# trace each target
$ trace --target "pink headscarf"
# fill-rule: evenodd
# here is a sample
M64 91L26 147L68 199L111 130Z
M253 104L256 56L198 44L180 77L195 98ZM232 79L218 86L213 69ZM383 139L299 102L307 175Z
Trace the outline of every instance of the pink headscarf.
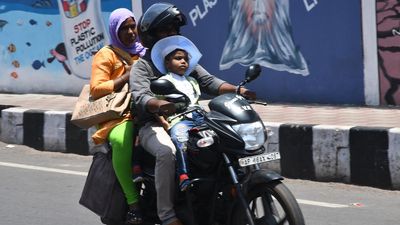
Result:
M123 44L120 40L118 36L118 31L122 23L127 19L131 17L136 21L137 21L132 11L129 10L125 8L118 8L111 13L109 19L109 31L111 38L111 45L112 45L119 48L124 50L132 54L142 56L145 54L146 50L147 49L142 46L137 36L135 43L132 47L128 47Z

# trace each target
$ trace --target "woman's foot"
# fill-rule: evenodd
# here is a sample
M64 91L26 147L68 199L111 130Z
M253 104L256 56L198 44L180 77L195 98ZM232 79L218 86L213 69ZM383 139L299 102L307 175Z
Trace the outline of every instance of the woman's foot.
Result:
M136 203L129 205L129 207L126 218L126 223L129 224L140 224L144 221L143 220L142 214L139 207L137 203Z

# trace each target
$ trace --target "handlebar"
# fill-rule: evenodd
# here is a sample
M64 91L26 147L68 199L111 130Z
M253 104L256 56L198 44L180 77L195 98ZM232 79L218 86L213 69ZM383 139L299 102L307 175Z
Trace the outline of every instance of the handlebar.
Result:
M185 115L196 111L197 112L203 115L207 114L206 113L204 109L200 106L196 105L191 105L193 106L189 106L185 111L174 115L169 117L168 119L168 123L169 122L179 117L181 117ZM251 100L247 99L248 103L250 104L254 104L266 106L267 104L267 102L258 100Z
M183 116L192 112L196 112L195 111L200 113L203 114L204 110L202 107L195 105L193 106L189 106L185 111L174 115L175 116L168 117L168 120L169 122L179 117Z
M247 100L249 104L256 104L266 106L268 103L264 101L254 100Z

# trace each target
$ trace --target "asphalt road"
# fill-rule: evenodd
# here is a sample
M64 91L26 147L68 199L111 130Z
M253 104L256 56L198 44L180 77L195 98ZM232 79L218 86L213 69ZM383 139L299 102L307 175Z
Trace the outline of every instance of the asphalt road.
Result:
M101 224L97 216L82 206L78 202L85 180L85 176L91 161L91 156L82 156L71 154L44 152L39 151L23 146L11 145L0 142L0 225L21 225L25 224L34 225L74 225L81 224L88 225ZM370 225L395 225L400 223L400 191L393 191L335 183L326 183L287 179L284 182L294 194L299 202L308 225Z

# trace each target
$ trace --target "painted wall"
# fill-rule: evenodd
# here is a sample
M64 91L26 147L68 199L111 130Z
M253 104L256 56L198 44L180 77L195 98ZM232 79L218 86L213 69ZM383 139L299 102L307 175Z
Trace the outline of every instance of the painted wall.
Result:
M208 71L232 83L238 83L243 77L246 66L252 63L260 63L263 67L263 76L247 86L257 92L259 97L271 102L344 104L364 105L391 104L386 98L395 82L384 81L384 73L380 70L380 84L376 85L379 73L368 68L378 68L369 59L377 56L377 52L369 53L365 49L373 49L374 41L368 41L365 34L374 30L370 27L379 29L378 20L376 27L371 25L363 11L376 12L378 17L381 10L379 3L393 1L373 0L349 1L345 0L329 1L307 0L300 1L290 0L196 0L188 1L168 0L180 8L187 15L188 23L181 32L194 41L204 55L200 62ZM52 93L77 95L90 74L91 52L107 43L108 35L105 25L110 12L117 7L130 7L132 3L135 12L145 9L158 0L137 1L119 0L66 0L71 3L78 2L89 6L75 17L74 10L65 10L62 5L63 0L2 0L0 6L0 92L27 93ZM399 105L399 95L397 91L393 96L395 104ZM390 60L385 65L393 66ZM398 75L390 75L396 79L399 79ZM396 46L395 42L391 41L392 45ZM89 43L89 47L84 46Z
M400 2L397 0L376 0L376 15L378 52L380 95L381 104L400 105L400 89L399 91L400 83Z
M132 8L130 0L48 0L1 0L0 6L0 92L25 93L56 93L77 95L90 76L90 69L93 53L103 46L108 43L108 27L106 26L110 12L116 8L121 7Z
M255 62L263 65L263 76L248 86L257 91L258 96L272 102L317 103L342 104L365 104L364 88L361 17L361 7L359 1L338 0L334 1L320 1L306 0L302 1L286 0L252 0L234 1L209 0L179 1L172 1L184 11L188 18L188 24L181 31L195 42L204 55L200 62L206 69L224 79L234 83L238 82L243 78L246 65ZM157 1L146 0L142 2L144 10Z

